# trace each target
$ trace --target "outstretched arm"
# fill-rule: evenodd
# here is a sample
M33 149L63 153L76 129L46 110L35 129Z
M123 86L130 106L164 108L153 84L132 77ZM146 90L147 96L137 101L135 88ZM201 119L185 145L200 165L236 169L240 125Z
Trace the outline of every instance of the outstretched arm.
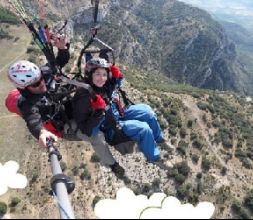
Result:
M34 106L30 103L24 103L19 107L22 114L22 116L26 123L29 130L34 137L39 140L39 142L40 146L45 147L47 147L46 142L47 139L52 139L55 141L59 140L58 139L54 134L48 131L44 128L43 129L43 125L40 113L39 114L39 109L35 106Z
M70 44L67 41L66 35L62 35L58 37L54 37L54 46L58 48L58 53L56 58L56 62L59 67L60 65L60 68L63 68L68 62L70 58L69 48Z

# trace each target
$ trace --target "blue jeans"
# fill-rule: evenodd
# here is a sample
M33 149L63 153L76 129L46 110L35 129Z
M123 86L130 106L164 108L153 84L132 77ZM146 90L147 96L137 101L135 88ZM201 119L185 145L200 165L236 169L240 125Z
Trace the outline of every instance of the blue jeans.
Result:
M158 148L156 143L159 143L163 138L162 132L158 121L154 112L151 107L145 104L135 104L137 105L132 105L125 111L125 115L119 119L119 122L122 127L124 134L132 139L137 142L140 149L144 154L148 161L156 161L160 159L160 151Z

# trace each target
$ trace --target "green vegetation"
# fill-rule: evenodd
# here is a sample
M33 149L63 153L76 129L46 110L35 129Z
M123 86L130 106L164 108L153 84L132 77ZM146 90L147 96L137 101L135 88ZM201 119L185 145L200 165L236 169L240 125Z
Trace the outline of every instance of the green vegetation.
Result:
M198 139L194 139L192 143L192 146L200 150L202 149L204 144L203 143L202 141L197 138Z
M154 188L158 188L159 189L161 182L162 181L158 178L154 179L154 181L152 183L152 187Z
M27 54L34 53L36 55L37 55L41 54L41 50L34 45L32 45L28 47L26 52Z
M178 146L177 150L180 154L185 155L186 155L187 149L189 144L188 143L184 141L180 141L178 144Z
M211 92L207 90L200 89L186 84L179 84L175 82L172 81L164 75L160 74L151 74L153 73L148 74L143 72L143 70L138 69L134 70L133 68L127 68L127 69L124 73L128 82L130 82L132 86L141 91L150 90L154 92L156 91L163 92L171 92L181 94L189 94L189 95L198 93L198 94L202 95ZM141 75L144 77L137 77L135 76Z
M38 172L37 171L34 171L33 175L32 173L32 177L30 183L32 184L36 182L38 180L39 176Z
M249 213L241 204L238 200L237 200L233 202L231 208L234 214L234 217L237 219L250 219L251 217Z
M10 36L8 32L4 31L0 26L0 39L10 39L13 37L11 36Z
M186 128L181 128L180 131L180 137L184 139L187 135L187 131Z
M222 167L221 172L222 176L225 176L227 172L227 168L226 167Z
M168 177L171 177L175 179L176 183L180 184L180 185L184 183L188 176L191 170L186 161L183 161L183 162L176 164L173 168L168 171Z
M79 167L78 166L74 166L72 169L72 171L74 176L78 176L79 172Z
M211 161L207 158L203 158L202 160L202 164L201 165L203 170L205 171L209 171L209 170L211 167Z
M80 176L81 180L86 180L84 179L89 180L91 179L91 175L87 168L85 168L81 174Z
M62 161L60 161L60 166L63 172L67 170L67 166L66 162Z
M246 118L244 114L237 109L235 105L231 105L228 101L221 97L216 95L208 97L209 104L212 108L214 113L212 114L213 120L212 124L216 128L218 128L218 132L214 135L214 142L218 144L220 142L225 149L230 149L233 147L236 137L239 141L235 152L235 156L240 159L244 167L251 169L252 167L251 161L253 158L253 135L252 137L253 131L253 126L248 122L248 118ZM240 104L240 99L238 101ZM245 107L241 106L243 108Z
M5 215L7 212L7 207L6 203L2 202L0 202L0 216L3 215Z
M193 154L191 158L193 162L193 163L197 164L199 160L199 156L195 154Z
M187 122L187 126L188 128L192 128L193 124L193 121L192 120L188 120Z
M95 206L101 199L101 197L97 196L95 196L92 203L92 206L93 210Z
M10 208L11 207L16 207L21 201L22 200L17 197L13 197L15 198L11 198Z
M17 19L15 15L11 12L4 8L0 7L0 23L18 24L20 23Z
M179 186L177 190L177 197L181 200L186 200L187 198L187 202L192 203L190 204L196 205L199 201L198 194L194 188L193 188L191 184L184 184L180 186Z
M100 162L100 159L98 155L94 153L93 154L91 157L91 160L90 161L94 163L96 163Z
M251 212L252 214L253 212L253 190L251 190L244 199L244 204Z
M198 108L205 111L206 110L208 109L208 103L200 101L200 102L197 103Z

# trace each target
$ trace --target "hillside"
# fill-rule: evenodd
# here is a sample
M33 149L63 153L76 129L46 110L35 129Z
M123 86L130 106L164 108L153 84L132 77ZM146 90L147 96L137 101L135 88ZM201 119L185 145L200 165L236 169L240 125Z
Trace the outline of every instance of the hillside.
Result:
M103 0L100 5L99 21L101 21L102 28L99 37L116 49L116 53L120 60L156 73L161 72L177 82L190 84L202 88L234 91L242 93L253 94L251 69L247 66L249 62L241 63L238 48L228 37L221 25L210 16L207 12L174 0L145 0L107 1ZM45 11L47 18L53 21L61 19L69 19L69 26L74 29L75 36L75 40L87 42L88 38L87 34L89 29L92 25L92 16L93 14L90 2L83 2L78 0L72 1L56 1L54 0L46 3ZM23 1L26 8L29 8L30 13L35 14L39 13L37 1L28 1Z
M105 10L106 14L103 20L103 29L100 36L117 50L119 56L122 61L126 61L128 64L135 65L154 72L162 72L170 78L181 83L186 83L203 88L243 92L243 88L251 94L252 90L251 84L252 80L246 69L240 64L235 46L229 39L221 25L212 19L210 15L200 9L188 6L182 3L175 1L138 1L136 4L131 1L123 1L111 5L109 11ZM84 23L80 22L83 16L77 17L74 20L78 27L83 27Z
M117 178L105 168L91 161L93 153L89 145L82 143L62 142L60 148L65 166L65 172L74 178L77 186L71 197L77 218L93 218L92 204L100 198L114 198L117 189L125 185L134 190L136 194L143 193L149 195L153 192L162 191L169 195L175 195L182 201L187 201L193 203L206 200L214 203L216 207L215 218L229 218L241 216L245 213L250 216L249 210L242 205L251 188L252 176L252 158L251 153L253 125L252 110L253 104L245 102L245 99L234 94L213 92L182 85L172 84L162 75L157 78L139 70L133 71L131 67L122 66L126 77L125 87L132 99L136 102L143 102L148 103L155 108L162 126L175 149L172 153L163 148L162 156L171 170L164 170L152 164L148 164L140 153L123 156L112 148L115 156L126 169L129 181L125 183ZM57 208L48 193L50 189L49 183L51 175L47 161L47 154L41 151L25 129L22 121L15 121L20 132L16 133L16 129L12 124L8 125L13 131L12 137L13 149L1 143L1 163L11 159L17 160L21 165L21 172L27 176L30 182L28 187L22 191L14 190L0 200L8 203L13 196L17 196L23 201L14 208L9 208L10 216L20 218L46 218L58 216ZM240 209L236 209L236 213L231 211L232 204L239 204ZM5 137L0 140L11 140L6 136L6 131L2 129L1 134ZM21 152L19 154L14 143L19 143ZM1 97L2 103L4 93Z
M253 38L251 33L241 26L234 23L226 22L223 21L222 24L224 27L229 37L235 44L237 48L238 53L238 57L243 66L245 67L250 74L251 78L253 78L253 67L252 63L253 53Z
M124 182L118 179L106 168L99 165L91 147L88 143L62 141L59 149L63 157L62 166L66 174L72 176L76 183L76 189L70 197L74 208L76 218L95 218L93 207L94 203L102 198L114 198L117 190L124 185L132 189L137 194L143 194L150 195L154 192L163 192L169 195L174 195L182 201L195 204L199 201L206 201L213 202L216 207L215 218L252 218L252 205L253 157L252 153L253 143L253 102L246 102L245 97L234 93L206 90L182 84L177 84L162 74L154 74L153 71L139 68L127 59L120 65L125 77L124 87L131 99L137 103L143 102L151 105L155 110L162 127L174 150L162 149L162 158L170 169L165 170L153 164L147 163L141 153L122 155L112 147L113 154L125 169L129 180ZM0 162L3 163L9 160L19 161L21 168L20 172L28 177L29 185L25 190L11 190L5 196L0 197L0 201L9 204L13 197L18 197L22 201L15 207L8 207L8 213L11 218L59 218L58 211L54 201L49 194L51 173L46 152L39 148L34 140L28 132L23 121L17 117L8 113L4 106L4 98L12 86L7 80L6 73L8 65L15 60L22 58L36 58L41 53L37 50L26 50L32 47L29 33L21 26L9 25L8 30L9 36L16 36L13 38L0 40L0 53L6 55L0 57L1 74L0 89ZM135 58L141 62L140 54L136 52ZM149 65L157 65L152 63L145 63L149 69ZM104 34L109 29L103 29ZM128 23L129 17L125 17ZM119 42L124 42L124 38Z

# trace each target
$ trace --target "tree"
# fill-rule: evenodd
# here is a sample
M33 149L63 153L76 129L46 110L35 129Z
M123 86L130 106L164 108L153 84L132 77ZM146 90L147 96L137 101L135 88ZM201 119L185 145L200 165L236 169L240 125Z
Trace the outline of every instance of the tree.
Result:
M203 158L202 163L201 165L203 170L208 171L211 167L211 163L209 159L205 158Z
M200 150L203 148L203 144L201 140L197 139L195 139L192 144L192 146Z
M60 166L63 172L67 169L67 164L63 161L61 161L60 164Z
M85 180L90 180L91 179L91 175L87 169L85 168L80 177L81 179L82 180L87 179Z
M95 196L94 200L93 198L92 206L94 209L95 205L102 199L98 196Z
M35 183L37 180L39 176L37 172L32 175L31 184Z
M244 202L245 206L249 208L251 210L253 210L253 190L251 190L247 195L244 200Z
M194 163L197 164L199 160L199 156L195 154L193 154L191 158Z
M193 121L192 120L188 120L187 125L188 128L192 128L193 124Z
M225 176L227 172L227 168L226 167L222 167L221 172L222 175Z
M178 172L186 177L187 177L190 171L190 167L188 165L186 161L183 161L183 162L176 164L176 168L178 169Z
M79 167L78 166L74 166L72 170L74 176L77 176L79 173Z
M7 212L7 207L6 203L2 202L0 202L0 216L3 215L5 215Z
M185 128L181 128L180 131L180 136L183 138L185 138L187 134L187 132Z
M10 207L15 207L22 201L17 197L13 197L11 200Z
M179 174L175 176L175 181L179 184L181 185L182 184L186 181L186 177L184 175L180 174Z
M93 154L91 157L91 160L90 161L94 163L96 163L100 162L100 159L98 155L94 153Z
M241 203L237 200L235 201L234 201L231 207L232 211L236 214L236 218L241 219L250 219L250 215L247 210L243 207L242 207Z

